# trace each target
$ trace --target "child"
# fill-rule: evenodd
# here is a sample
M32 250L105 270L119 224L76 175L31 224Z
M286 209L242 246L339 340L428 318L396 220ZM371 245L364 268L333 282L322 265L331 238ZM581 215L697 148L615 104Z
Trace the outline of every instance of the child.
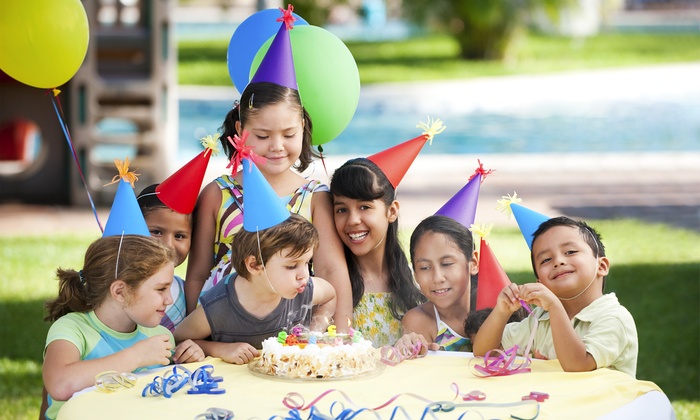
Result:
M323 245L314 256L313 266L315 274L329 280L336 290L339 300L333 319L342 320L351 318L350 284L340 242L333 228L331 199L326 185L316 180L307 180L291 169L302 171L306 170L314 156L311 144L311 120L301 104L298 91L272 83L261 82L248 85L241 96L241 102L228 113L222 128L221 142L228 157L235 160L240 155L238 149L231 145L228 140L238 133L242 136L244 129L250 133L245 147L251 147L256 154L265 158L265 163L260 164L260 170L279 197L283 197L289 210L301 215L316 226ZM200 196L195 213L195 226L185 285L188 313L194 310L201 295L231 273L231 248L234 234L240 229L244 211L244 193L241 183L241 173L230 175L223 175L205 187ZM337 322L339 330L344 328L343 322Z
M404 313L422 302L423 298L414 282L410 268L398 236L398 220L399 204L395 199L395 189L383 170L369 158L356 158L348 161L336 170L331 180L331 192L333 196L334 217L336 230L344 245L346 260L349 268L354 312L354 328L358 330L377 347L394 343L401 335L401 319Z
M537 330L532 347L535 358L558 359L564 371L571 372L591 371L600 368L607 367L625 372L634 377L636 373L638 346L636 327L632 316L618 301L614 293L603 295L605 279L609 270L609 262L605 255L605 249L598 232L583 222L564 217L556 217L541 223L533 235L531 259L537 282L519 286L511 284L503 289L498 298L496 306L478 332L474 354L480 356L500 345L507 349L517 344L524 349L537 319ZM531 315L519 323L506 325L507 318L522 305L520 300L537 306Z
M105 371L131 372L169 364L172 356L173 362L185 363L203 360L204 355L201 349L189 339L173 349L174 341L171 333L159 324L171 299L169 290L174 270L172 251L154 239L138 235L104 236L92 243L86 252L83 269L78 271L60 269L56 272L60 280L58 297L47 304L48 313L46 320L55 321L48 332L44 355L43 375L44 383L50 397L46 418L54 419L61 405L76 392L95 384L95 375Z
M143 189L137 198L138 203L147 225L151 236L173 249L176 257L175 267L181 265L187 257L190 249L192 230L192 224L191 215L177 212L164 204L159 198L156 188L159 184L154 184ZM167 306L165 314L160 323L171 331L183 320L186 314L186 306L184 290L184 281L176 274L170 287L172 303Z
M410 244L410 253L416 280L423 294L429 300L406 313L402 321L403 329L408 335L403 337L397 344L398 348L415 345L419 341L433 349L442 349L450 351L471 351L471 343L465 332L464 322L471 309L472 293L472 276L478 273L478 253L474 248L471 232L460 223L449 217L438 215L433 215L421 221L412 234Z
M206 355L220 358L228 363L243 364L251 361L257 356L263 340L277 334L283 329L301 323L315 330L323 330L328 324L329 315L333 313L336 299L334 288L323 279L309 276L308 264L319 241L318 233L312 224L299 215L292 214L287 220L266 229L257 231L240 230L233 241L231 258L235 271L201 298L201 304L175 329L175 338L178 342L187 338L198 340ZM210 336L212 341L201 341ZM312 319L312 306L315 312Z

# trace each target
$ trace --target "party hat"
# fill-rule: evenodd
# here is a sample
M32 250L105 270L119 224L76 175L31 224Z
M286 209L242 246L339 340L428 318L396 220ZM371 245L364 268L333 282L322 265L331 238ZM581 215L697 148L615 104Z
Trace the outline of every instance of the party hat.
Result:
M531 250L534 237L534 233L542 223L550 219L551 218L527 208L517 203L522 200L518 198L516 192L512 197L509 195L503 196L502 200L498 200L499 207L510 214L514 215L523 236Z
M134 191L134 182L138 180L137 173L128 171L129 161L127 157L124 162L115 158L115 161L119 174L114 177L112 181L104 186L118 183L118 187L102 237L117 236L124 234L134 234L146 236L151 236L137 201Z
M211 155L218 153L218 142L219 134L213 136L209 135L201 140L204 150L181 168L157 186L155 190L160 200L167 206L178 213L189 214L193 212Z
M487 175L491 174L494 170L487 170L483 168L483 164L479 161L479 166L471 176L465 186L461 189L440 208L436 213L445 216L449 217L460 223L466 227L470 227L474 223L476 210L481 183L484 181Z
M271 44L254 75L249 83L268 82L273 83L293 89L298 90L290 37L289 30L293 29L293 23L296 19L293 15L293 6L289 5L287 10L280 8L284 16L276 20L283 21Z
M250 157L245 157L242 161L243 170L242 174L243 178L243 189L245 193L244 203L243 226L246 231L254 232L274 226L284 221L290 217L290 213L285 204L277 195Z
M477 236L481 237L480 245L478 282L476 302L476 310L495 307L498 296L502 289L511 283L511 282L492 251L486 240L490 228L485 229L480 227L472 226L472 232Z
M396 189L409 168L427 141L432 142L433 137L437 134L441 133L445 128L441 120L437 119L432 122L429 117L427 123L420 123L416 126L425 130L420 136L402 143L380 152L367 157L371 161L377 165L384 173L395 189Z

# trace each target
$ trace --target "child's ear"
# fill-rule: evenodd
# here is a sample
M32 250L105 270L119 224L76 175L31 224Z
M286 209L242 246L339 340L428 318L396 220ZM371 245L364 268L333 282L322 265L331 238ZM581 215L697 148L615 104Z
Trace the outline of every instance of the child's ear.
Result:
M399 201L394 200L388 208L387 211L387 216L389 223L392 223L398 219L400 206L398 202Z
M238 136L242 136L242 128L240 120L235 122L235 129Z
M470 273L471 275L475 275L478 274L479 270L479 252L475 250L476 251L473 251L471 260L469 261Z
M128 302L128 298L127 294L129 289L125 282L121 280L117 280L111 283L109 290L111 297L118 302L123 304Z
M252 274L256 274L261 271L263 270L263 268L262 264L259 264L256 256L252 255L248 255L244 260L245 265L248 271Z
M608 257L599 257L598 260L598 268L597 266L598 275L603 276L604 276L608 275L609 271L610 264L608 259L606 258Z

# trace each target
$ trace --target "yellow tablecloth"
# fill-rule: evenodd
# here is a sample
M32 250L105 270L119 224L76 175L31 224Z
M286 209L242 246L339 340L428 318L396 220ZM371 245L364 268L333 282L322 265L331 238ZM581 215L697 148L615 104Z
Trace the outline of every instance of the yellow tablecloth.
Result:
M164 372L165 368L140 378L134 388L120 390L110 394L93 391L76 395L65 404L59 413L59 420L155 418L192 419L210 407L219 407L233 411L236 419L260 418L265 419L275 415L285 416L289 411L281 402L289 392L298 392L304 397L307 404L325 391L331 389L341 390L359 407L378 407L397 394L412 393L434 401L452 401L459 403L451 384L456 382L462 394L477 389L487 394L483 403L517 402L532 391L546 392L551 397L540 405L540 419L559 419L594 418L619 408L645 393L660 390L653 382L635 380L623 373L607 369L583 373L563 373L557 361L533 361L532 372L503 377L477 378L470 371L468 364L471 359L467 353L457 357L433 351L427 357L403 362L395 367L388 366L377 376L361 379L334 381L300 382L261 378L252 374L246 365L230 365L218 359L208 359L202 363L183 365L192 371L203 364L213 364L215 376L224 376L224 381L219 385L227 390L223 395L190 395L186 393L187 386L168 399L162 396L141 397L142 390L155 376ZM478 411L486 418L509 418L510 414L530 418L535 414L535 405L495 409L474 405L467 408L459 407L452 412L435 414L438 418L453 419L468 409ZM391 405L377 411L382 418L389 418L395 405L402 405L411 418L420 418L427 403L408 395L402 395ZM333 392L322 399L318 406L327 415L332 401L342 401L349 406L340 393Z

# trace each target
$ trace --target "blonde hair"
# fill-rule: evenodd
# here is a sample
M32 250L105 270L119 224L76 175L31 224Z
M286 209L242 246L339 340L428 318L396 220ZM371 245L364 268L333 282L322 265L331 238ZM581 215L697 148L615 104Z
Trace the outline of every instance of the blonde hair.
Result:
M56 269L59 282L59 290L57 298L46 303L47 314L44 320L53 321L70 312L82 312L93 310L107 298L111 284L117 280L121 280L133 291L168 263L174 261L174 251L153 238L139 235L125 235L104 237L96 240L88 248L85 254L83 269L78 271L71 269Z
M266 264L272 256L285 249L290 248L289 257L299 257L309 250L317 248L319 241L318 232L311 222L297 214L291 214L289 218L280 224L258 232L249 232L242 229L233 237L231 262L237 273L248 280L250 275L245 263L245 259L250 256L255 256L257 264Z

